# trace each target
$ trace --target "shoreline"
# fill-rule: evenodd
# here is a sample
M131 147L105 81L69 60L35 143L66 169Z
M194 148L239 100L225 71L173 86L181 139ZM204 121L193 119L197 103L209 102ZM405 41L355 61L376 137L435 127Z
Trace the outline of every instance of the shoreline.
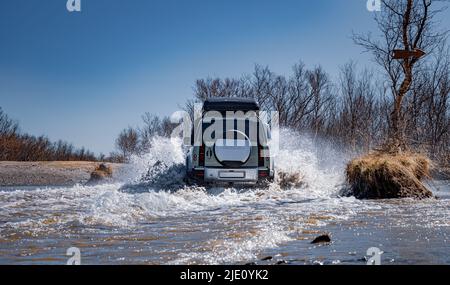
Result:
M91 174L102 162L78 161L45 161L29 162L7 161L0 161L0 187L21 187L44 186L72 186L78 184L84 184L88 182ZM441 180L450 180L450 168L441 168L432 170L432 179ZM111 167L114 174L125 165L119 163L104 163Z
M91 173L103 162L75 161L56 161L42 162L44 161L32 162L0 161L0 187L38 186L72 186L78 184L84 184L89 180ZM112 168L114 173L123 165L116 163L105 163Z

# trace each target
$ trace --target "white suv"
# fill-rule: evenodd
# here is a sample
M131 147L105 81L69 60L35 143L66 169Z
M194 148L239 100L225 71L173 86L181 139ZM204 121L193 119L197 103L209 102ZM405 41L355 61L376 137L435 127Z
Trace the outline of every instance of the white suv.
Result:
M207 99L203 104L201 115L194 123L194 130L192 136L192 145L187 153L186 162L186 172L188 182L200 184L254 184L273 181L275 173L273 159L270 155L268 144L270 134L268 125L259 118L260 109L255 100L235 98L217 98L215 99Z

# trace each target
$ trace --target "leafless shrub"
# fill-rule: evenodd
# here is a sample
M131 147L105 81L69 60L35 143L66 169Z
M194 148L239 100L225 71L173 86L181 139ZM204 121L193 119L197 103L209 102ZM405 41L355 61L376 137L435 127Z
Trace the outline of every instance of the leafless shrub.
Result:
M116 147L120 150L122 155L125 159L130 157L130 155L137 153L139 150L139 136L138 132L134 129L130 127L126 128L128 129L125 129L121 132L116 140Z

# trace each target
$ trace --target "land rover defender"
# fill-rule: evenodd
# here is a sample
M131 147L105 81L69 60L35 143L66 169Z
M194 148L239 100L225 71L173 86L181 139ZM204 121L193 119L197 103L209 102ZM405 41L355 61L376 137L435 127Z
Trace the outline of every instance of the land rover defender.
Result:
M270 155L269 143L270 133L267 123L263 122L260 117L260 108L256 101L252 99L230 98L205 99L199 118L194 121L194 129L192 135L192 145L187 152L186 163L186 177L190 183L205 184L249 184L254 185L273 181L275 175L273 159Z

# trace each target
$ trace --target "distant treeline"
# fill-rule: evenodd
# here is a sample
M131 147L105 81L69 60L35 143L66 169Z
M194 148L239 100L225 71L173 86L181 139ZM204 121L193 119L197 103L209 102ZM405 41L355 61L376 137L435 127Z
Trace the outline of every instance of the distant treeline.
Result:
M8 117L0 107L0 161L95 161L99 159L91 152L83 148L76 148L71 144L63 141L51 142L46 136L32 136L28 134L20 132L18 123Z
M389 86L382 77L369 70L358 71L355 63L351 62L341 68L338 78L335 83L321 67L307 69L303 63L296 64L293 68L293 74L288 77L277 75L266 67L256 66L253 74L236 79L204 79L196 81L195 92L195 101L201 101L209 97L242 97L255 98L261 105L263 109L279 111L280 125L320 138L326 138L338 147L355 152L368 151L379 146L388 135L389 119L393 104ZM450 156L450 59L448 51L441 51L434 61L422 66L418 72L404 104L403 119L405 123L402 130L409 146L416 150L426 152L433 159L448 163ZM192 109L192 102L187 106Z
M354 152L363 152L371 150L379 146L388 134L389 124L389 117L393 103L389 85L383 76L367 69L359 70L354 62L350 62L341 68L337 79L333 81L321 66L309 69L301 62L293 66L291 76L277 75L267 67L257 65L253 73L239 78L214 79L210 78L197 80L194 87L194 98L186 104L186 110L191 111L195 102L201 102L210 97L243 97L256 99L265 110L274 110L279 112L281 126L290 128L331 142L338 148ZM431 158L444 163L450 162L450 101L449 97L450 87L450 59L448 50L441 49L434 58L421 66L417 73L404 107L405 124L402 129L410 147L428 154ZM149 138L155 135L168 136L173 128L168 118L162 119L147 113L144 117L144 127L135 129L131 127L121 132L115 144L125 158L130 154L145 151L149 145Z

